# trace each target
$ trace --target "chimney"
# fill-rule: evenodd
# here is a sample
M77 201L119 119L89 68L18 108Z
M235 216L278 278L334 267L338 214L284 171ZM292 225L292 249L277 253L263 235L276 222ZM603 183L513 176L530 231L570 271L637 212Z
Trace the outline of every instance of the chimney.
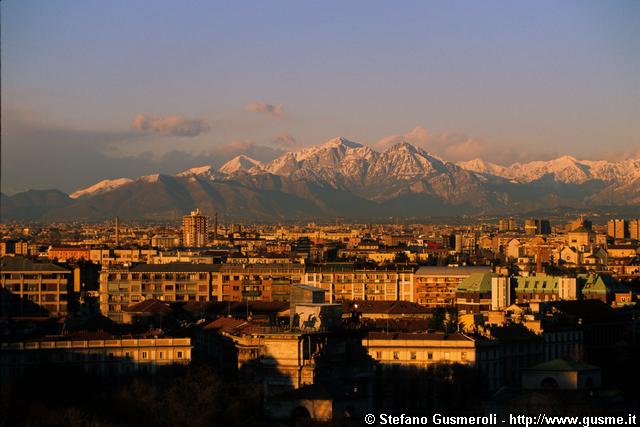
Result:
M118 246L119 246L119 220L118 216L116 216L115 221L115 245Z
M218 244L217 243L218 235L217 236L218 228L218 215L216 210L214 217L214 243Z
M542 250L539 246L537 251L536 258L536 274L540 274L543 272L542 265Z

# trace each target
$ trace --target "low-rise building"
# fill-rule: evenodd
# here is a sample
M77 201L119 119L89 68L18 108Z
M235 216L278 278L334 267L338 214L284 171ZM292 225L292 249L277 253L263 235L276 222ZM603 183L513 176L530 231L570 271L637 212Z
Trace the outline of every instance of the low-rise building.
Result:
M191 360L191 338L120 337L102 333L89 333L70 336L49 337L42 339L25 341L0 343L0 377L5 381L20 375L31 367L44 365L53 367L63 365L80 367L85 371L92 374L109 376L143 371L152 372L159 366L175 364L188 364Z
M503 383L503 365L501 350L495 341L473 337L458 333L452 334L447 334L443 332L421 333L404 333L370 332L363 342L370 355L383 366L404 365L411 365L421 367L438 363L453 363L464 364L477 367L483 371L487 377L490 389L495 390Z

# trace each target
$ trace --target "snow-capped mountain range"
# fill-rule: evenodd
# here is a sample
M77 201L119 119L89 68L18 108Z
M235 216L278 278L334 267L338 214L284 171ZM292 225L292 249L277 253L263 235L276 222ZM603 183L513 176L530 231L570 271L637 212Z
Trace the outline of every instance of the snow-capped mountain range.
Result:
M398 143L381 152L355 142L339 137L320 145L284 154L269 162L261 162L245 155L237 156L216 170L210 164L192 168L173 176L157 174L132 179L124 178L102 181L76 191L69 196L69 206L61 208L59 200L53 214L45 209L45 216L110 217L114 212L139 218L162 217L187 212L195 206L252 219L297 218L311 216L407 215L495 212L522 212L548 207L566 206L581 207L592 205L640 205L640 159L615 162L580 160L567 156L547 161L538 161L501 166L481 159L455 163L449 162L407 142Z
M457 163L462 168L483 174L502 177L525 183L537 180L547 175L552 176L554 180L567 184L578 184L593 180L599 180L609 182L626 182L640 177L640 159L631 159L618 162L581 160L567 155L547 161L534 161L527 163L515 163L509 166L502 166L479 159Z

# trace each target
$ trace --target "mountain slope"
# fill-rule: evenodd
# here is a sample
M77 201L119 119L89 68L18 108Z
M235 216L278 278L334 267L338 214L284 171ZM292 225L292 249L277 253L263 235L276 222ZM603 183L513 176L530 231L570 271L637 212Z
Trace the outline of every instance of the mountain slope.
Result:
M69 196L62 192L57 190L30 190L25 192L16 194L12 196L7 196L3 194L0 204L0 220L4 221L13 220L34 220L39 219L50 210L66 207L72 204L73 200Z
M381 152L343 138L335 138L320 145L284 154L272 161L264 163L244 155L237 156L217 170L209 165L191 168L174 176L154 174L132 179L105 180L75 192L69 197L58 191L28 192L12 196L2 195L2 219L85 220L103 220L117 215L126 219L175 220L197 207L207 214L218 212L224 217L250 221L274 221L339 216L347 218L369 218L395 216L411 216L518 213L561 207L578 208L599 205L619 206L640 205L640 159L617 162L577 160L569 155L551 160L501 166L479 159L453 164L406 142L399 142Z
M69 197L73 199L77 199L81 197L91 196L99 194L110 191L134 181L128 178L120 178L118 179L109 180L107 179L99 182L91 186L80 189L69 195Z

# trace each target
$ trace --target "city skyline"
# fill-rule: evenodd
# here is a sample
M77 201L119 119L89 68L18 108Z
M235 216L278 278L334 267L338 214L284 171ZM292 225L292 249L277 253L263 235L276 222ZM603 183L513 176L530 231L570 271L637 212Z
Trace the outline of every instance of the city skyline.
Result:
M405 139L448 161L463 161L478 157L500 164L571 155L580 159L620 159L639 156L637 113L640 109L638 29L633 25L640 13L637 2L524 3L520 4L447 2L405 3L401 6L382 3L303 5L292 3L265 3L252 7L221 3L215 5L159 3L152 12L142 2L98 2L42 4L35 2L2 2L2 130L2 191L9 194L33 188L58 188L69 192L98 180L158 172L173 174L189 167L225 160L242 153L268 161L282 152L312 146L339 135L379 149L390 142ZM39 163L39 174L22 174L21 165Z
M1 77L0 214L0 422L4 426L362 426L392 424L637 425L640 392L640 257L640 0L498 1L442 0L266 1L6 0L0 2Z

